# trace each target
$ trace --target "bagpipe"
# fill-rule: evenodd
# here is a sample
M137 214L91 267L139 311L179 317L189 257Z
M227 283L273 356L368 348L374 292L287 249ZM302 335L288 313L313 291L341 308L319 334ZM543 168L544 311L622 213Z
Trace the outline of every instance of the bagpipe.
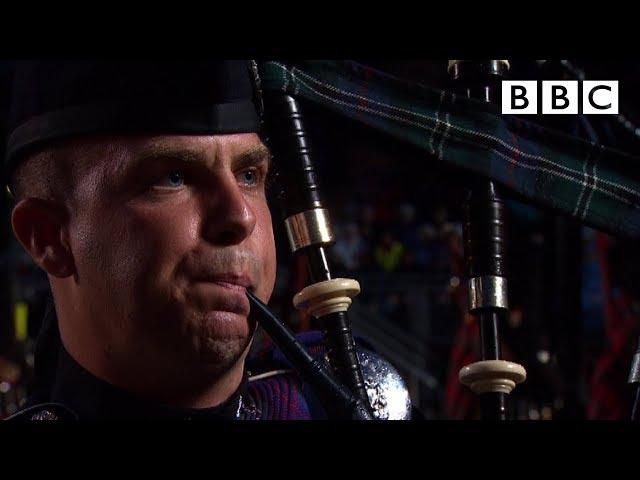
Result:
M381 374L363 373L347 310L360 289L357 280L333 277L327 251L335 242L329 212L324 203L304 115L305 102L313 103L398 139L470 174L464 178L468 192L464 208L463 237L468 308L480 326L481 359L459 370L459 380L479 396L483 419L507 420L508 394L527 377L524 366L501 359L500 330L508 311L505 223L505 195L512 195L533 205L566 215L607 233L629 237L640 237L640 174L633 165L638 159L617 151L499 113L500 82L508 76L510 66L507 60L452 60L447 63L452 88L441 91L417 84L409 83L354 62L299 62L294 65L274 61L252 64L258 85L267 142L277 166L277 192L291 252L306 263L309 284L292 299L295 306L317 319L323 331L327 354L324 365L313 359L296 340L291 331L264 305L248 292L254 316L317 393L331 418L368 419L387 418L373 400L375 387L392 383ZM635 356L629 382L640 386L640 353ZM640 417L640 391L638 387L632 418ZM410 418L410 408L401 418Z

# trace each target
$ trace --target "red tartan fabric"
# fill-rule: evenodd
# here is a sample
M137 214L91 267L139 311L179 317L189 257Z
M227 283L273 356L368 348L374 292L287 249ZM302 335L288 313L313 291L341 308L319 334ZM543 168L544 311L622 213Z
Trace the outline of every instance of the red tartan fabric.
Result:
M640 320L631 307L632 299L626 292L614 289L607 257L611 239L602 233L597 233L597 249L602 272L603 284L603 289L605 296L605 330L607 341L605 348L597 361L589 382L591 398L587 410L588 419L609 420L628 419L631 411L630 391L627 387L627 378L633 355L635 351Z
M474 393L467 387L461 384L458 377L460 369L467 365L478 361L479 327L477 322L467 313L464 320L461 324L456 336L450 357L449 371L445 388L445 411L448 418L458 420L464 420L474 418L477 403L477 399Z

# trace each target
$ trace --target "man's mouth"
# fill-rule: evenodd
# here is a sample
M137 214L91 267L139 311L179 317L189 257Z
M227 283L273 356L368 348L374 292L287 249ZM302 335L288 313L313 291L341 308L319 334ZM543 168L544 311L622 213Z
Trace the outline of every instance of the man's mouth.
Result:
M246 291L254 291L255 287L249 276L241 274L235 274L220 274L200 276L194 279L193 287L193 291L200 300L204 308L211 311L221 311L233 313L244 316L248 315L250 309L246 295Z
M248 275L242 274L224 273L226 274L219 274L205 275L197 277L195 281L199 282L214 283L226 288L245 291L246 290L254 291L254 286L252 281Z

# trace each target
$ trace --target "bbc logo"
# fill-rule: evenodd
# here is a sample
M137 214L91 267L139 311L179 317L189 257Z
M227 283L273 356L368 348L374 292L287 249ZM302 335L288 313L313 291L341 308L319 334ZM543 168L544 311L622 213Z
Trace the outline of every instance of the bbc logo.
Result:
M539 114L538 103L542 105L542 114L618 114L618 81L580 81L582 87L580 92L579 81L542 81L541 102L538 101L538 81L502 81L502 114ZM583 107L579 113L579 106Z

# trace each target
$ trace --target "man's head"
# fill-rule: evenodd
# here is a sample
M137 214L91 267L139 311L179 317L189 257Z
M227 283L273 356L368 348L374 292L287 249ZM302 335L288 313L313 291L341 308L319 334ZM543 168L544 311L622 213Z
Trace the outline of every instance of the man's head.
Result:
M50 143L25 157L12 177L17 202L11 218L16 237L49 276L56 305L63 344L82 365L104 379L147 395L162 389L162 383L171 382L177 392L232 373L236 380L240 374L254 328L248 319L249 307L244 290L249 287L265 302L272 294L276 270L274 239L265 190L270 154L255 132L201 134L135 134L109 133L74 136ZM169 402L173 393L161 392Z

